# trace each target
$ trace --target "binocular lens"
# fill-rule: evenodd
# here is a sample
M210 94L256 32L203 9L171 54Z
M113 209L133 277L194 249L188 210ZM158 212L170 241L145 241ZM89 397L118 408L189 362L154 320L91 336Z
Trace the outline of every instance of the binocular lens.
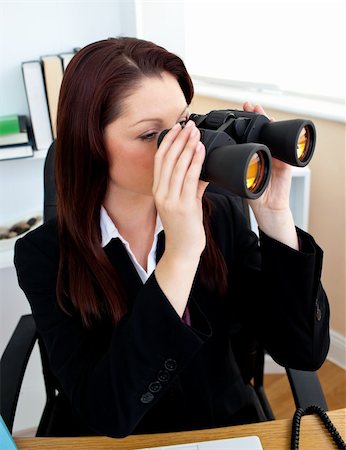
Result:
M300 132L298 139L297 147L296 152L297 150L297 156L300 161L304 161L308 155L310 149L311 143L311 135L310 130L308 126L304 126Z
M247 170L246 176L246 180L247 188L252 192L256 192L260 188L261 188L265 179L265 172L266 174L265 166L265 162L262 153L254 153L250 160Z

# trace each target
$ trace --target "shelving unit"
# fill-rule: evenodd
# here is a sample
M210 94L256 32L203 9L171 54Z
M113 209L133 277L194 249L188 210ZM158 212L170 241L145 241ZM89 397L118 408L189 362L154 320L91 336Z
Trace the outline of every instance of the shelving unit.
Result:
M7 51L3 52L0 70L2 83L0 115L19 114L29 115L21 68L21 62L39 59L41 55L56 54L67 52L76 47L82 47L92 42L112 36L135 36L137 32L136 5L134 0L123 2L111 2L107 0L89 0L74 2L40 2L28 0L18 6L18 2L2 2L1 9L2 20L1 33L7 44ZM36 152L32 158L0 161L0 225L14 224L18 219L27 218L43 209L43 169L46 152ZM7 248L0 256L0 355L7 343L21 315L30 313L30 306L19 286L13 262L13 248ZM32 429L33 432L42 411L41 407L45 396L43 383L39 381L40 368L36 359L24 380L19 400L19 406L14 427L14 432ZM39 26L32 26L27 34L28 24L36 24L39 17Z
M16 240L24 236L27 232L24 233L16 237L8 239L0 240L0 269L10 268L14 266L13 260L14 254L14 248ZM42 224L42 220L33 226L28 232L32 230ZM39 211L31 215L32 216L43 215Z
M35 151L34 156L30 158L22 158L0 161L0 177L1 181L0 198L0 213L1 221L0 226L10 226L18 221L25 220L38 215L43 216L43 170L45 158L47 150L42 151ZM13 267L13 251L16 238L0 241L0 270Z
M47 154L48 149L43 150L35 151L34 154L33 159L37 159L38 160L42 159L44 160Z
M3 269L14 266L13 265L14 249L14 247L11 248L6 250L1 250L0 253L0 269Z

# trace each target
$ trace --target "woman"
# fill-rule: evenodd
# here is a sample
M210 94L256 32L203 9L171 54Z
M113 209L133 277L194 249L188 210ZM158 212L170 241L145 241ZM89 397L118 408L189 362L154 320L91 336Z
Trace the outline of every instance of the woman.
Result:
M99 434L119 437L134 433L160 432L221 426L260 419L251 390L237 363L242 357L234 352L243 336L259 340L279 364L315 371L324 361L329 345L328 325L329 315L328 303L320 283L322 253L311 236L295 228L289 206L290 166L275 160L270 184L265 193L251 204L260 228L260 245L228 195L205 193L207 183L199 179L205 153L198 128L189 119L188 107L193 96L192 82L182 62L178 57L151 43L131 38L119 38L97 42L80 50L69 65L63 80L59 104L56 155L57 219L49 222L17 241L15 261L20 285L29 300L38 329L45 343L60 395L51 434ZM157 138L162 129L170 130L157 150ZM244 110L264 113L261 107L244 104Z

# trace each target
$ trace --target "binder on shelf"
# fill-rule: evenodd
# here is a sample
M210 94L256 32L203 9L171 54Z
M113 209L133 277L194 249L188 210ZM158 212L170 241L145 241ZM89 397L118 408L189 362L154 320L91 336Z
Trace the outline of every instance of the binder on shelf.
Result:
M26 94L30 113L31 123L35 144L35 148L38 150L46 150L51 145L53 138L46 94L41 62L37 60L38 61L26 61L22 63L22 69Z
M28 126L26 117L23 115L10 115L6 116L0 116L0 147L12 145L28 143L29 141Z
M53 137L56 138L56 123L58 102L60 90L61 85L63 76L63 66L62 60L59 55L48 55L46 56L42 56L41 59L43 66L43 70L45 82L48 104L51 126L53 133Z
M76 52L68 52L66 53L60 53L59 55L62 60L63 69L64 73L67 67L67 66L73 57L74 57L75 53Z

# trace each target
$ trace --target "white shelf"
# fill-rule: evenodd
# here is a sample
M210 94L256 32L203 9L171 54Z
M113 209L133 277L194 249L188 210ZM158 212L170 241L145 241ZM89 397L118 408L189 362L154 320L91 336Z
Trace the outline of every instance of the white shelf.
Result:
M42 216L43 200L43 168L44 162L48 149L44 150L34 151L34 156L30 158L20 158L1 161L0 168L1 190L1 209L0 213L1 221L0 226L8 226L31 217ZM0 270L13 267L14 245L17 238L24 235L17 236L19 237L4 240L0 240ZM13 173L15 173L17 178L16 184L13 183ZM8 193L11 193L11 198L8 198ZM36 211L33 214L33 207Z
M33 158L36 159L45 159L45 158L47 154L48 149L44 149L46 150L35 150L34 153Z
M20 157L14 157L6 159L1 159L0 162L2 164L10 163L11 164L18 164L18 162L22 161L26 162L30 161L37 160L45 159L47 154L48 149L44 149L46 150L35 150L33 151L33 155Z
M14 253L14 249L15 243L18 239L22 237L27 233L33 230L42 224L42 220L40 220L27 231L13 238L0 240L0 270L5 269L10 267L14 267L14 261L13 263ZM31 215L25 216L24 220L28 219L30 217L28 216L35 217L41 216L41 213L36 212ZM12 223L19 222L21 219L12 221Z
M3 269L14 266L13 265L14 249L12 248L11 250L1 251L0 252L0 269Z

